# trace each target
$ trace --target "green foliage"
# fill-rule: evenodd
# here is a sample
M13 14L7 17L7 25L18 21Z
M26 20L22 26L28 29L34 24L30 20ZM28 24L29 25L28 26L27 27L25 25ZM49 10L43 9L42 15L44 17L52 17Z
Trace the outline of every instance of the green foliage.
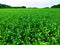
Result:
M56 5L54 5L50 8L60 8L60 4Z
M26 6L22 6L20 7L10 7L13 8L26 8Z
M46 7L44 8L48 8L50 7Z
M3 4L0 4L0 8L10 8L11 6Z
M60 45L60 9L0 9L0 45Z
M5 4L0 4L0 8L26 8L26 6L17 7L13 7Z

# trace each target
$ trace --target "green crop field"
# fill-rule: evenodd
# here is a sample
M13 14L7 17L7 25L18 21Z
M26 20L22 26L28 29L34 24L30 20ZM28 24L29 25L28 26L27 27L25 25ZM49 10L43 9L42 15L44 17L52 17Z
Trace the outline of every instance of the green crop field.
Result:
M20 8L15 9L11 8L12 9L0 9L0 45L60 45L60 9L59 8L53 9L55 8L49 9L18 9Z

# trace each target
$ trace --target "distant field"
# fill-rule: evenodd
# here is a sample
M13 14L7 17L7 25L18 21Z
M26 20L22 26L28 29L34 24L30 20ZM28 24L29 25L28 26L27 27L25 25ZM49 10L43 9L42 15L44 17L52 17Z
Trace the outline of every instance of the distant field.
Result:
M59 8L53 9L55 8L51 9L0 9L0 45L60 45L60 9Z

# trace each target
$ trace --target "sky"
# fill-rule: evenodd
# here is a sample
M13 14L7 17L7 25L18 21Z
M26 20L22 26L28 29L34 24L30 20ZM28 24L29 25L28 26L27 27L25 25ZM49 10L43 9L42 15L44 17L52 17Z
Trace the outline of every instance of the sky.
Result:
M60 0L0 0L1 5L2 4L6 4L12 6L20 6L33 7L40 7L38 8L45 7L51 7L53 5L60 4Z

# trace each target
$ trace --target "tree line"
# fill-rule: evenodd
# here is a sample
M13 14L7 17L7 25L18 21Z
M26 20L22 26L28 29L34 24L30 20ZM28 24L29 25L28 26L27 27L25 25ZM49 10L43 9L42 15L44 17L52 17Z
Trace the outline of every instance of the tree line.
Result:
M60 8L60 4L56 4L58 5L54 5L49 8ZM44 8L48 8L50 7L46 7Z
M26 8L26 6L17 7L13 7L5 4L0 4L0 8Z
M56 4L58 5L54 5L50 8L60 8L60 4Z
M26 6L17 7L13 7L5 4L0 4L0 8L26 8ZM49 8L60 8L60 4L56 4L58 5L54 5ZM48 8L50 7L46 7L44 8Z

